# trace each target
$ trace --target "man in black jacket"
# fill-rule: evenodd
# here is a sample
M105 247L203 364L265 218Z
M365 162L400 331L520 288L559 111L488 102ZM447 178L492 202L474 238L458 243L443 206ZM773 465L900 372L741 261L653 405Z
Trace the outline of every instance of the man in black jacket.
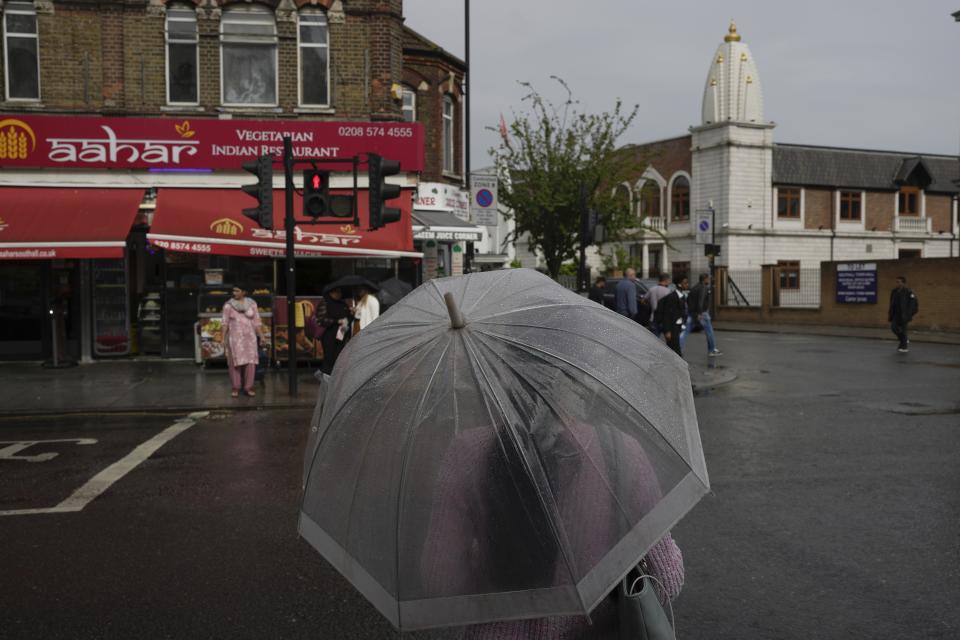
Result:
M668 346L682 357L680 343L680 335L684 328L683 322L687 315L686 292L688 288L688 281L685 276L678 280L676 289L660 299L655 312L655 321L662 330Z
M906 285L906 278L900 275L896 280L896 286L891 292L888 316L892 330L899 340L898 352L907 354L909 342L907 334L907 326L918 311L918 302L915 295Z
M717 347L710 314L712 293L711 279L709 274L704 273L699 276L698 284L691 288L687 297L687 312L686 325L680 337L680 347L682 352L685 348L685 343L696 323L700 325L706 337L708 352L708 356L718 356L723 354Z
M603 276L597 278L594 285L590 290L588 296L589 299L599 304L603 305L606 286L606 280Z

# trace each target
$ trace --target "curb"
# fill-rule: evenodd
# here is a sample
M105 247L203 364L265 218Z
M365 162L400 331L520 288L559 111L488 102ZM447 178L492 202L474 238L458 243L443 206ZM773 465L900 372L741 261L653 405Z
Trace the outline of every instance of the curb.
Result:
M31 410L0 412L0 421L8 419L21 418L68 417L86 415L121 415L125 414L136 415L179 415L202 411L213 412L242 412L264 410L313 408L314 403L305 401L285 404L273 403L269 404L247 405L182 406L178 407L95 407L71 409Z
M691 383L694 393L711 390L734 382L738 377L736 372L731 370L723 369L717 374L709 373L705 373L711 370L697 367L698 376L691 376Z
M812 335L828 337L837 337L887 341L895 341L896 337L887 336L883 329L870 329L824 326L812 326L808 328L795 325L782 326L759 324L755 325L739 324L724 325L720 322L714 322L714 331L765 333L787 335ZM931 334L920 331L910 330L910 341L920 343L960 345L960 335L942 334Z

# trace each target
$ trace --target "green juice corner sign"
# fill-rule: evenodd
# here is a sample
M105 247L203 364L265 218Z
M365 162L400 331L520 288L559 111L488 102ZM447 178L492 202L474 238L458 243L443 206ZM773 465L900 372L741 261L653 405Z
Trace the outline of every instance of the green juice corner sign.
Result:
M455 244L451 250L455 253L461 253L463 250L459 244Z

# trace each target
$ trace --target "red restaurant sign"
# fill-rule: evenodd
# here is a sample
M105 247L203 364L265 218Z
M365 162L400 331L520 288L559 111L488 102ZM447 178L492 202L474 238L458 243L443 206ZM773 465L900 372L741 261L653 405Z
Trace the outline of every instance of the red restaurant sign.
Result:
M342 158L372 152L400 161L402 172L415 172L423 169L424 145L422 126L416 123L391 123L159 118L123 118L43 116L0 114L0 167L54 167L110 169L204 169L239 170L241 163L263 154L281 156L284 134L292 137L295 157Z

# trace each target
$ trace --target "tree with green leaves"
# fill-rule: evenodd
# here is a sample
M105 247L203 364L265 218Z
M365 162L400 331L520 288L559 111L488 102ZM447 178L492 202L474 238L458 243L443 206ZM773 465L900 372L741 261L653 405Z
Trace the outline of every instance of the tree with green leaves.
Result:
M619 99L612 111L595 114L580 113L569 88L562 79L552 76L566 92L566 99L559 107L536 91L530 83L520 83L531 92L522 99L530 108L528 113L515 116L509 127L502 121L500 128L503 144L490 152L497 158L500 202L511 210L507 215L515 220L514 241L526 234L533 249L543 253L550 276L557 277L563 263L574 258L580 250L581 209L584 205L600 214L609 241L621 240L640 224L631 209L629 194L616 187L638 174L639 160L633 150L618 149L616 142L637 116L638 106L625 113Z

